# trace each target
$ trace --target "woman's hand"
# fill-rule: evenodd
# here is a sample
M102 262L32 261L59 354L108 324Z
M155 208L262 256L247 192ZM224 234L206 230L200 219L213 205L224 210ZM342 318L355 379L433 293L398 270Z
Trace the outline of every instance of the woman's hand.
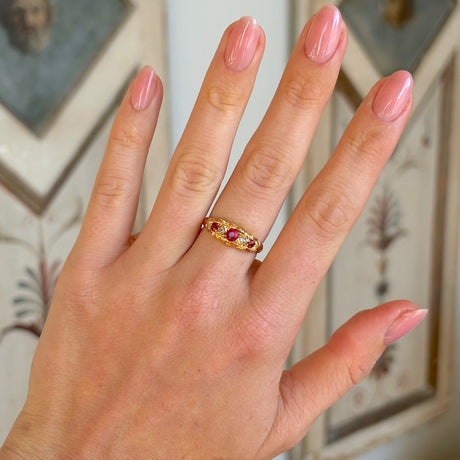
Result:
M368 373L386 346L414 327L427 312L406 301L394 302L357 314L331 337L329 343L285 372L284 365L315 290L364 205L378 177L398 141L410 113L412 80L408 72L399 72L378 82L362 103L327 165L308 189L262 264L254 260L253 254L228 247L200 228L223 179L235 133L252 89L264 46L264 33L252 19L244 17L226 30L207 74L189 122L174 155L149 220L134 242L128 243L136 212L144 165L162 99L162 85L151 68L145 67L130 87L117 115L80 234L62 272L48 319L34 358L27 401L0 453L0 458L199 458L267 459L297 444L317 417ZM333 90L346 47L347 32L337 9L328 5L309 21L296 45L270 107L210 215L236 223L264 241L303 162L319 118Z

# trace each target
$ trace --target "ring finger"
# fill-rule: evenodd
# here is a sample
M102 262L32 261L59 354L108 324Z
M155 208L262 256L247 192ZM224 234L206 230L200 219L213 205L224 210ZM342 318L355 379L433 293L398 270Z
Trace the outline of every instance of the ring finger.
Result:
M346 30L338 9L332 6L325 6L308 23L297 42L273 100L260 126L248 144L234 172L212 211L213 216L220 217L239 225L262 240L266 238L294 180L300 170L318 122L334 88L346 45ZM199 252L204 249L199 246L209 244L209 235L204 231L197 243ZM213 252L217 258L221 258L221 251L226 250L225 245L221 245ZM239 252L233 251L233 257L239 257ZM252 258L247 258L248 264L252 263Z

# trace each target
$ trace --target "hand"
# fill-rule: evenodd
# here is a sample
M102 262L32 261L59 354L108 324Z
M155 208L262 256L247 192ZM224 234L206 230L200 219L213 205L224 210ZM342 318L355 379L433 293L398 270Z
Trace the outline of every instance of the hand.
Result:
M362 103L331 158L304 195L262 264L252 254L223 245L201 226L222 181L235 132L252 89L264 46L264 32L249 18L242 18L226 30L207 74L189 122L174 155L148 222L132 245L128 243L136 212L144 165L162 99L162 84L151 68L145 67L129 88L115 121L81 231L59 279L50 313L34 358L27 401L0 453L0 458L199 458L267 459L297 444L314 420L369 372L385 347L415 326L427 313L408 301L396 301L358 314L334 333L328 344L286 371L282 370L315 290L359 214L401 134L411 108L412 79L407 72L399 72L378 82ZM211 213L241 226L264 241L302 164L318 121L334 87L347 42L347 31L336 8L324 7L306 26L295 47L274 99Z

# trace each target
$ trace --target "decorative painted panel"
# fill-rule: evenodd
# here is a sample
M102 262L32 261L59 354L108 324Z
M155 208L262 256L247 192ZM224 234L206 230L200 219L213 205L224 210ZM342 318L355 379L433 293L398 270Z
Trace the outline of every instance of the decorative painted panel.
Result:
M449 15L453 11L456 2L452 0L345 0L340 3L340 9L345 20L354 33L365 50L369 58L383 76L405 68L413 73L427 49L432 43L444 24Z
M42 133L50 123L50 119L88 69L89 63L94 60L101 51L108 38L113 34L131 9L129 4L123 0L81 0L77 2L70 0L62 0L58 3L51 1L30 1L21 4L10 0L3 0L2 5L2 26L0 36L0 52L2 56L2 66L0 72L0 98L3 104L28 127L35 133ZM31 14L42 17L40 19L28 19ZM42 13L36 13L37 8Z
M2 64L0 77L0 181L36 213L41 213L71 170L97 126L115 100L121 88L139 64L139 57L126 44L131 43L134 48L141 49L138 20L127 3L116 0L104 0L104 4L95 8L96 3L87 1L83 4L66 1L55 3L50 0L29 0L20 4L25 9L32 8L34 4L47 5L54 13L47 44L42 49L27 53L6 37L12 33L6 26L0 29L0 49L2 53ZM14 10L18 0L5 0L1 5L10 5L7 11ZM93 39L92 44L85 41L89 38Z

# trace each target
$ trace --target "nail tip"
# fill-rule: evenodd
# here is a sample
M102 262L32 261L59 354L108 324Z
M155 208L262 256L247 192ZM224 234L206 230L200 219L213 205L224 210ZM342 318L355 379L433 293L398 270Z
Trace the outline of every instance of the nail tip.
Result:
M156 82L156 74L152 66L146 65L139 72L133 83L131 95L131 106L137 111L144 111L149 107L154 97Z
M408 311L403 313L395 319L386 332L384 338L384 344L389 345L397 341L403 337L417 327L427 315L429 311L427 308L417 308L417 309Z
M243 16L236 22L245 22L249 24L256 25L258 25L257 21L254 17L250 16Z
M413 79L411 74L404 70L399 70L386 78L380 87L376 95L372 104L372 109L375 115L381 120L385 122L392 122L399 118L406 108L407 107L412 95Z
M340 9L335 5L331 4L328 4L324 6L318 11L324 10L322 11L331 10L335 12L335 14L341 15Z
M304 43L304 50L308 59L319 64L323 64L329 61L335 53L337 49L342 31L342 23L340 11L338 8L332 5L327 5L323 7L314 15Z
M405 70L400 70L394 73L402 80L404 80L406 87L412 87L413 85L413 77L411 73L409 71Z
M427 308L421 308L417 310L417 313L420 315L421 319L425 318L429 312L429 309Z
M412 73L405 69L400 69L396 71L395 70L394 74L397 74L406 76L412 79Z
M249 66L253 59L256 51L260 35L259 28L255 19L249 16L243 16L235 24L228 40L224 56L225 62L229 70L238 72L244 70Z
M156 75L156 73L154 69L151 65L145 65L144 68L146 70L150 73L154 75Z

